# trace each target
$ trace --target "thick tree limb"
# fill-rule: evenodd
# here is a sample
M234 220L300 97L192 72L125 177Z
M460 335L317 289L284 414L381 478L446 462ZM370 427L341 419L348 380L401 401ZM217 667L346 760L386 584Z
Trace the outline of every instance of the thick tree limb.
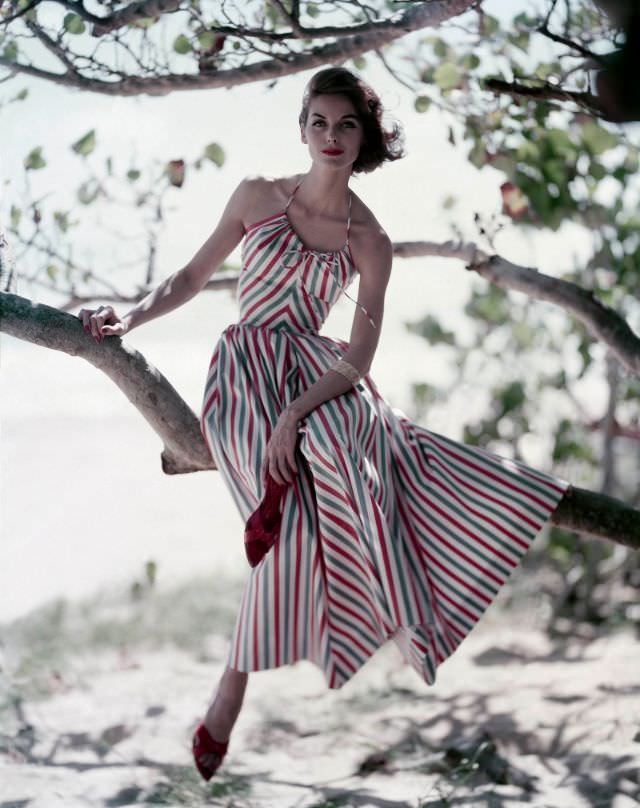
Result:
M434 0L434 2L411 4L399 19L367 23L365 32L343 37L344 27L339 29L341 39L323 46L310 48L308 52L286 55L234 68L201 73L155 76L132 76L116 80L106 80L87 77L75 70L57 73L14 61L0 55L0 65L16 73L21 73L62 85L109 95L130 96L145 94L161 96L174 91L207 89L233 86L278 78L329 64L339 63L379 48L414 31L438 25L465 12L475 5L478 0ZM309 37L319 35L310 28Z
M436 256L462 259L467 263L467 267L501 288L522 292L532 298L548 301L563 308L581 321L596 338L605 343L623 366L636 376L640 376L640 339L621 316L595 298L593 293L570 282L543 274L532 268L517 265L497 255L488 256L472 243L449 242L439 243L417 241L394 243L394 254L403 257Z
M635 510L618 500L607 495L571 486L566 493L550 520L552 524L586 535L609 540L636 549L640 549L640 511Z
M609 118L600 103L600 99L591 93L568 90L545 82L538 86L529 86L513 82L509 82L495 78L483 79L483 87L497 94L507 94L512 96L532 99L537 101L548 100L569 101L575 103L584 111L603 119L618 122L614 118Z
M141 413L164 443L161 459L163 471L169 474L216 468L202 436L198 418L167 379L137 351L124 343L119 337L109 337L99 344L85 332L79 318L14 294L0 293L0 330L28 342L85 359L108 376L122 391L129 400Z

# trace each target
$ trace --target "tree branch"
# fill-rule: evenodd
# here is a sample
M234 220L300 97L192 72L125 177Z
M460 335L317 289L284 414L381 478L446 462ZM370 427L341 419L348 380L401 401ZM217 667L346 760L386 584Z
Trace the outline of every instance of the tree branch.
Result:
M283 55L234 68L201 73L154 76L131 76L116 81L91 78L75 73L56 73L18 62L0 56L0 65L18 73L22 73L63 85L115 96L132 96L142 94L161 96L174 91L207 89L233 86L278 78L328 64L339 63L383 46L412 32L427 27L434 27L469 10L478 0L434 0L434 2L411 5L398 20L365 23L351 28L365 31L344 36L345 27L335 28L333 34L329 28L305 29L305 37L340 36L340 40L320 47L312 47L306 53ZM78 6L74 3L73 8L79 14ZM155 3L161 0L148 0Z
M608 116L605 110L601 106L599 97L589 92L583 92L567 90L550 84L546 82L539 86L529 86L494 78L483 79L484 88L498 94L508 94L512 96L532 99L537 101L548 100L570 101L578 105L582 110L605 120L616 121Z
M619 500L604 494L570 486L549 520L554 525L586 535L607 540L639 550L640 546L640 513Z
M604 64L604 61L599 54L593 52L581 44L561 35L556 34L550 31L546 22L537 28L537 32L557 43L562 44L571 49L576 51L586 58L591 59L600 64Z
M572 314L584 324L594 337L605 343L624 367L636 376L640 376L640 339L621 316L594 297L593 293L570 282L543 274L532 268L517 265L497 255L488 256L472 243L449 242L439 243L419 241L394 243L394 255L401 257L436 256L455 258L466 261L467 267L501 288L522 292L532 298L547 301L559 306Z
M120 337L111 336L98 345L84 330L79 318L14 294L0 293L0 327L3 332L28 342L85 359L108 376L140 412L164 443L161 459L163 471L168 474L181 473L216 468L200 430L199 419L166 378L137 351L123 343Z

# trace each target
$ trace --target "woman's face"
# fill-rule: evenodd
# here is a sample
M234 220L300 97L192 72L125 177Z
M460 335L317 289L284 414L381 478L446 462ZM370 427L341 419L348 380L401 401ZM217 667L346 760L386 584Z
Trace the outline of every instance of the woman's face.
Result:
M353 164L357 158L364 138L363 129L352 102L346 97L341 95L320 95L311 100L306 124L301 130L302 142L308 144L312 161L329 166L342 168Z

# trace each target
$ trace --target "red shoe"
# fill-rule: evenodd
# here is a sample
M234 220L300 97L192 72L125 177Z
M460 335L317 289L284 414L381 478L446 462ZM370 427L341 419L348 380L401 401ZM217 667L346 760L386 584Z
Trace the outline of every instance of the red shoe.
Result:
M208 781L215 773L221 764L226 754L228 747L228 742L219 742L212 738L202 721L197 727L193 736L192 743L192 750L195 764L199 772L204 779ZM218 757L217 763L212 766L206 762L207 756L212 754Z
M282 517L280 510L280 505L288 486L288 483L280 484L268 473L263 498L259 505L246 522L244 539L246 556L251 567L255 567L275 544L279 536Z

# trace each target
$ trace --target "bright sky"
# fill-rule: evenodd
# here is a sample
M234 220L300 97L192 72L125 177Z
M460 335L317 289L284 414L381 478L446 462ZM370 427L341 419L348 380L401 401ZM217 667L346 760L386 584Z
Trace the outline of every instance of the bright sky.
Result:
M80 594L112 580L132 579L149 555L159 560L159 580L168 581L215 563L240 572L244 563L240 546L242 527L216 472L166 479L159 469L159 441L113 384L87 363L2 335L2 496L5 512L0 553L0 617L15 615L51 596ZM212 231L233 188L247 174L288 175L309 169L308 153L298 137L297 118L303 88L313 71L284 78L271 90L263 83L222 90L176 93L160 98L107 98L22 79L0 86L2 98L29 87L28 100L1 109L1 217L23 188L22 161L32 148L41 145L50 167L31 176L35 194L51 193L56 207L64 208L81 175L79 158L70 152L70 144L95 127L99 146L91 159L103 164L109 154L127 167L133 154L144 164L151 158L194 160L208 142L219 142L228 154L223 170L209 164L199 172L190 172L183 190L174 192L158 251L160 280L185 264ZM502 175L489 167L479 172L466 161L467 146L452 146L447 139L447 124L435 108L422 115L415 113L411 95L370 55L364 77L377 89L388 112L404 124L408 157L352 181L352 188L366 201L393 240L443 240L451 238L451 223L473 238L473 212L499 212ZM385 322L372 373L381 391L395 405L411 413L410 383L427 381L437 384L447 376L447 349L432 349L421 339L406 332L404 323L431 313L453 330L465 330L462 310L472 280L460 262L432 258L395 261L386 301ZM199 409L206 370L218 333L237 318L237 303L228 292L202 293L179 310L134 330L125 338L164 373L195 410ZM497 240L500 252L510 259L555 274L573 265L574 255L585 255L589 245L583 232L570 226L555 234L528 234L508 225ZM130 259L135 247L123 239L107 240L87 223L82 236L98 266L110 268L110 277L122 286L131 276L114 268ZM458 438L470 410L469 397L462 395L429 416L426 426ZM355 305L344 297L332 311L323 332L347 338ZM544 455L544 441L530 442L530 463ZM55 299L19 287L18 292L52 304ZM443 209L443 200L453 194L458 201L452 209ZM126 223L111 219L106 223L115 232ZM232 537L223 546L215 541L221 532ZM484 3L492 14L505 3ZM348 292L357 297L357 281ZM229 258L239 260L240 248Z

